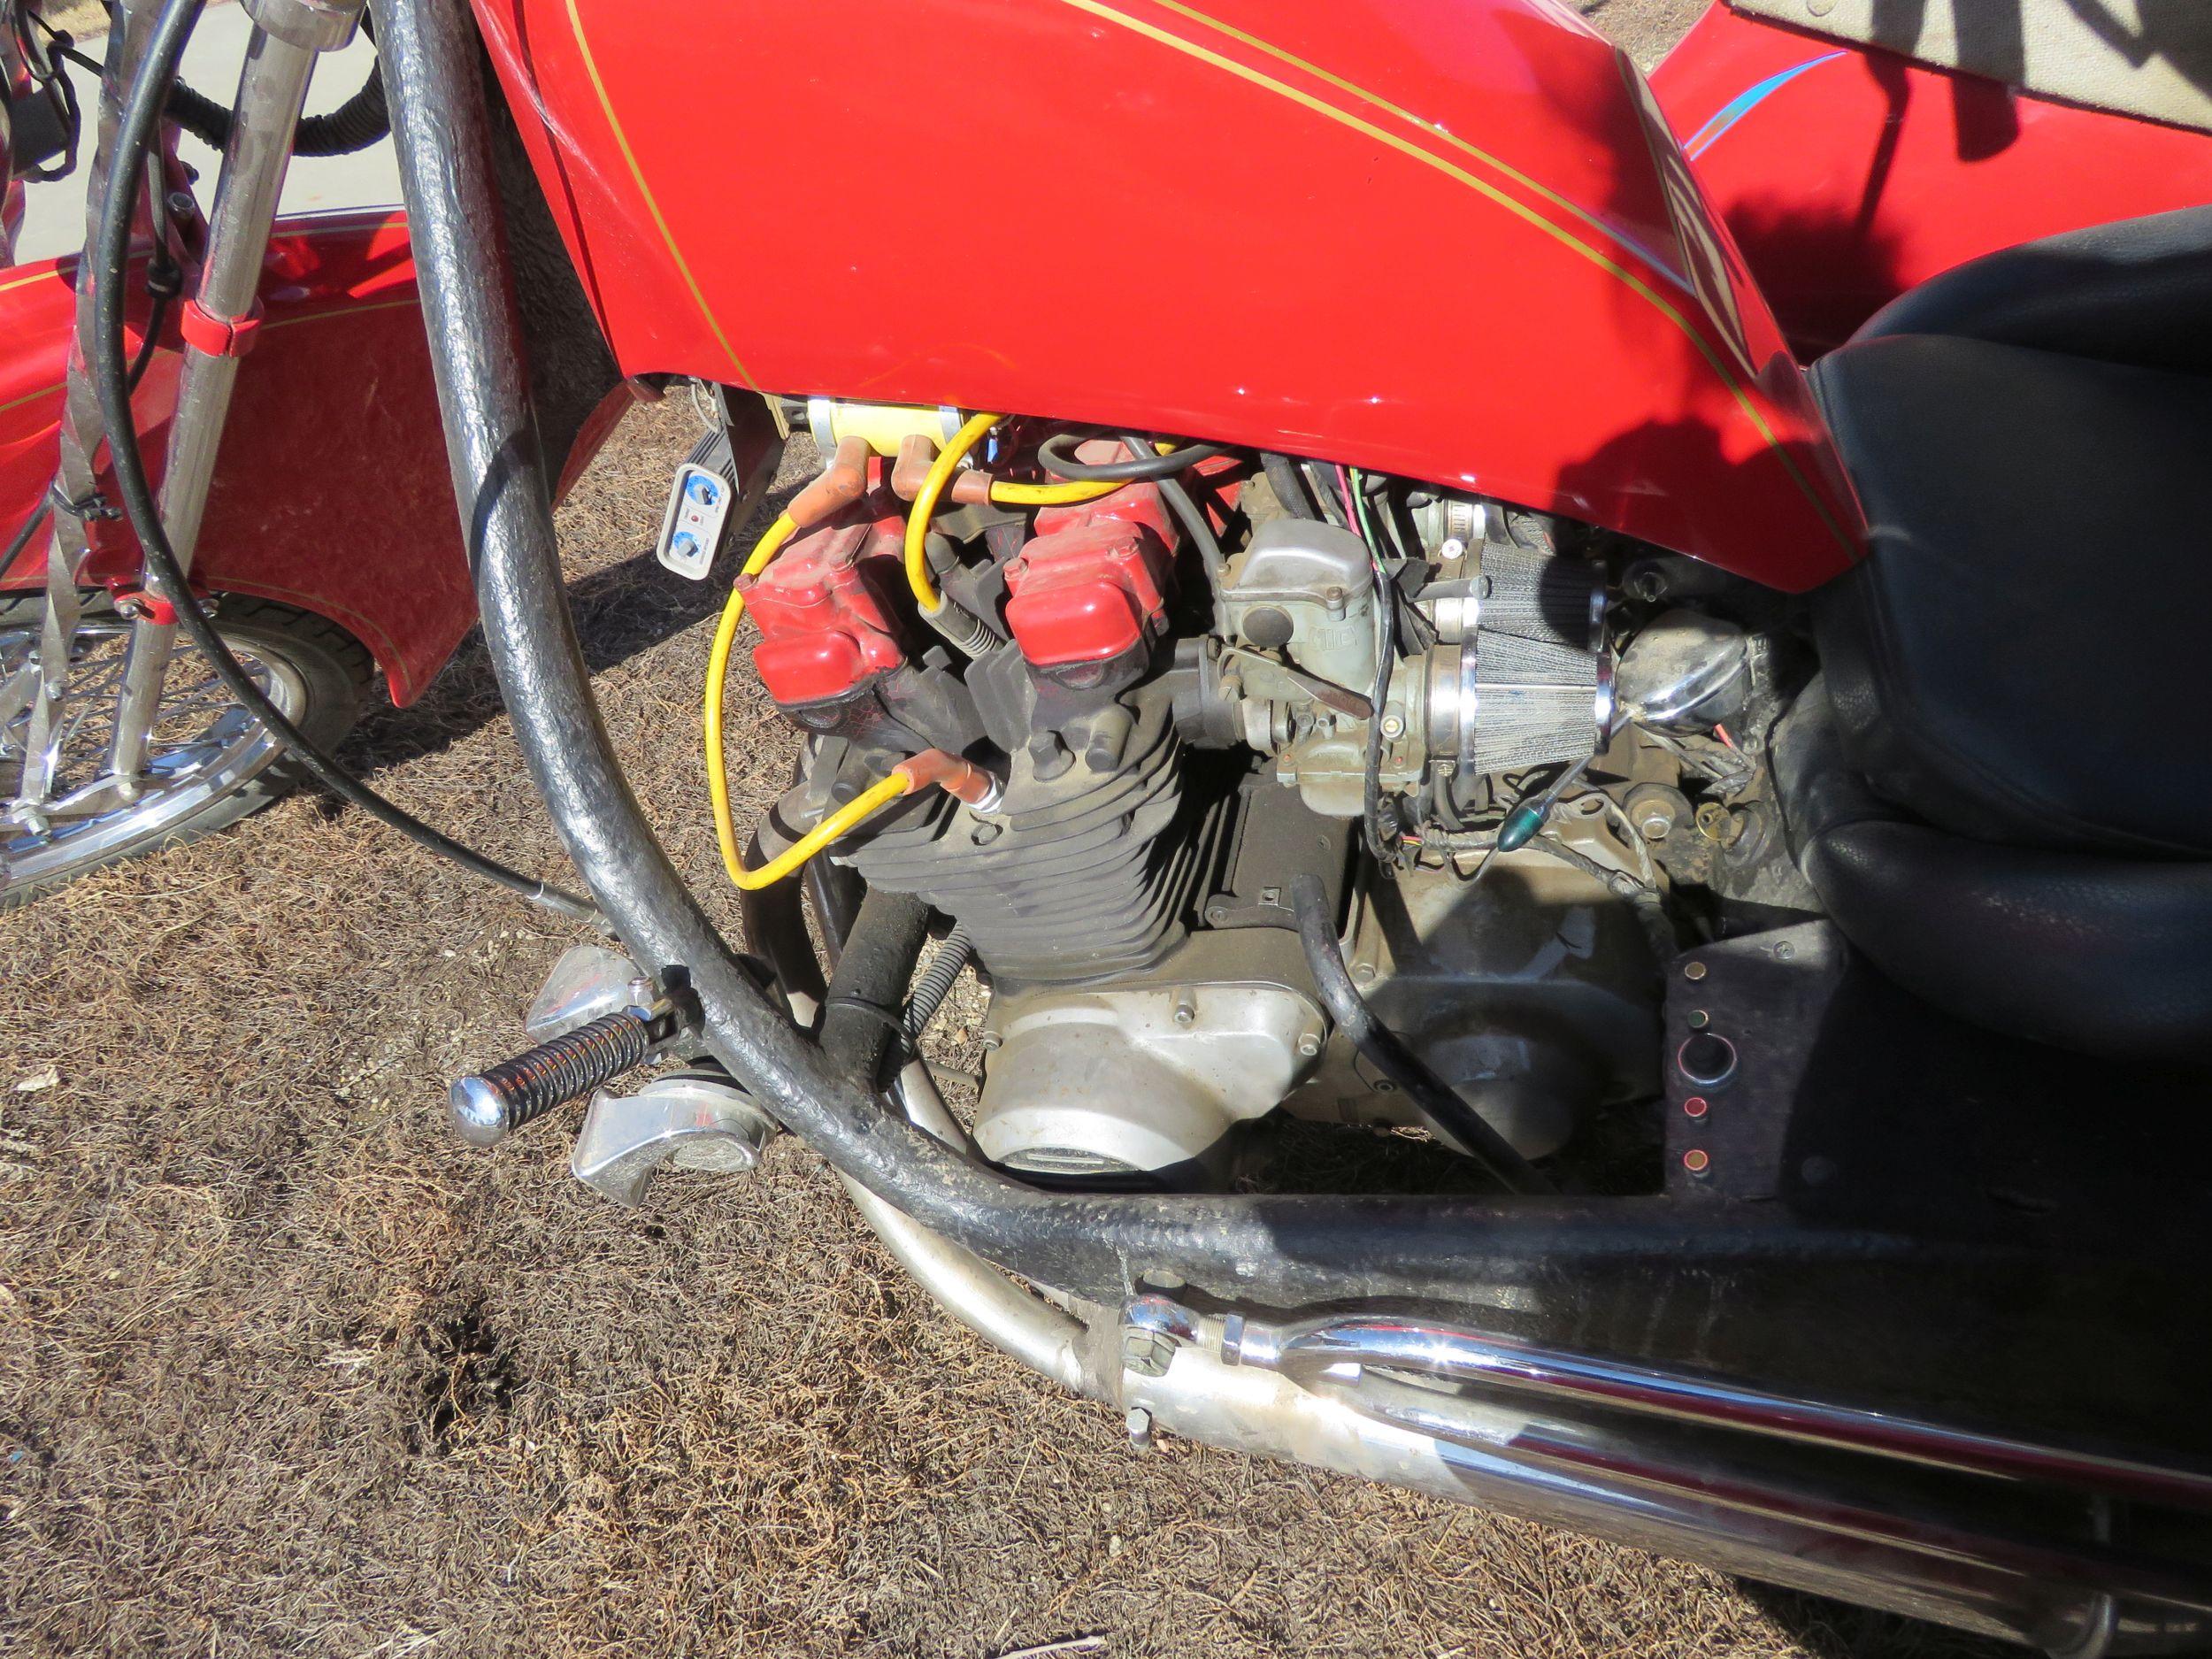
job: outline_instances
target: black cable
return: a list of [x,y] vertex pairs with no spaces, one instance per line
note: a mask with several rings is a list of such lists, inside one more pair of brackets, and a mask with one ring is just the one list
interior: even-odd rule
[[1166,454],[1149,454],[1152,445],[1145,440],[1125,437],[1123,442],[1133,450],[1132,458],[1117,462],[1085,463],[1065,452],[1089,434],[1062,433],[1041,444],[1038,457],[1046,470],[1056,477],[1075,481],[1141,481],[1169,478],[1200,462],[1224,453],[1222,446],[1202,443],[1187,445]]
[[1264,471],[1279,503],[1290,517],[1304,519],[1322,519],[1324,516],[1316,507],[1306,480],[1295,462],[1287,456],[1273,452],[1262,452],[1261,458]]
[[51,508],[50,497],[42,496],[41,501],[12,537],[4,553],[0,555],[0,573],[10,570],[50,514]]
[[[42,88],[50,78],[60,96],[68,142],[62,158],[22,175],[30,182],[53,182],[64,179],[75,170],[83,118],[76,89],[65,73],[50,67],[54,57],[74,60],[99,74],[102,66],[73,50],[73,38],[35,13],[30,14],[50,37],[47,56],[50,76],[34,78]],[[27,36],[18,36],[27,52],[34,44]]]
[[1371,856],[1384,871],[1394,873],[1401,867],[1394,830],[1384,824],[1380,772],[1388,693],[1394,675],[1397,644],[1395,593],[1370,537],[1363,508],[1348,491],[1344,505],[1367,551],[1375,582],[1374,603],[1378,608],[1378,666],[1369,704],[1373,711],[1369,721],[1363,760],[1362,825],[1363,840]]
[[128,367],[127,384],[131,391],[135,392],[150,366],[165,320],[171,296],[157,293],[153,299],[147,325],[137,353]]
[[[1198,549],[1208,580],[1216,631],[1225,631],[1225,596],[1227,584],[1225,553],[1205,512],[1178,478],[1169,474],[1155,480],[1164,500]],[[1134,434],[1125,436],[1123,442],[1133,449],[1142,447],[1144,441]]]
[[1306,959],[1325,1008],[1357,1053],[1400,1089],[1437,1132],[1447,1137],[1505,1191],[1544,1194],[1552,1186],[1498,1131],[1373,1015],[1346,968],[1337,936],[1335,917],[1323,880],[1310,871],[1293,876],[1289,891]]
[[92,260],[96,276],[91,338],[82,343],[104,420],[118,492],[149,566],[188,635],[234,697],[278,738],[305,771],[325,787],[426,849],[557,914],[596,924],[602,919],[589,902],[503,865],[451,840],[400,809],[343,771],[296,728],[242,670],[193,595],[169,540],[146,471],[134,422],[124,349],[124,302],[139,179],[162,117],[164,97],[199,14],[204,0],[165,0],[119,122],[110,181],[101,209]]

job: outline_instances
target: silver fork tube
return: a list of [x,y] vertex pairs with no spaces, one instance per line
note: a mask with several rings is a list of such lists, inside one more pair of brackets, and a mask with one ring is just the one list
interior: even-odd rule
[[[248,5],[257,21],[242,72],[231,132],[217,185],[196,297],[198,309],[222,324],[237,324],[251,317],[279,198],[315,62],[323,49],[311,30],[287,27],[299,0]],[[160,499],[164,525],[180,566],[188,569],[195,553],[238,371],[240,357],[186,346]],[[109,770],[125,778],[142,772],[174,642],[175,626],[141,618],[133,628],[109,751]],[[359,16],[359,0],[349,6],[319,7]]]
[[[22,770],[8,820],[35,829],[42,828],[52,788],[71,672],[71,657],[81,611],[77,580],[88,549],[83,525],[65,513],[55,513],[47,529],[46,609],[29,690],[31,702]],[[87,177],[86,241],[91,242],[111,168],[122,88],[135,73],[151,31],[159,0],[119,0],[113,12],[105,45],[106,64],[96,120],[96,136]],[[96,401],[79,344],[73,347],[58,446],[56,488],[67,501],[83,501],[93,494],[98,480],[93,460],[104,435]],[[95,302],[91,283],[80,284],[75,310],[81,334],[89,324]]]

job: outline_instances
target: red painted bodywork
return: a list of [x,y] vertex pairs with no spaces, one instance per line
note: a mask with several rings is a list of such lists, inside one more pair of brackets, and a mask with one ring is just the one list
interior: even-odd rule
[[[1781,333],[1696,187],[1640,77],[1614,48],[1547,0],[1216,0],[1210,16],[1164,0],[850,0],[833,12],[779,0],[476,0],[492,55],[584,283],[626,373],[684,373],[780,391],[933,403],[1118,423],[1311,455],[1476,489],[1622,531],[1795,590],[1846,568],[1862,534],[1855,507]],[[712,81],[709,97],[672,92],[669,42]]]
[[[2024,96],[1993,81],[1928,69],[1887,51],[1863,50],[1715,6],[1654,73],[1651,84],[1784,328],[1807,360],[1840,343],[1877,309],[1916,284],[1977,256],[2035,238],[2118,219],[2212,203],[2212,135]],[[1731,103],[1801,66],[1801,72],[1730,122]]]
[[[474,620],[475,609],[453,507],[442,434],[403,219],[384,212],[287,222],[273,242],[263,296],[266,319],[243,364],[193,572],[204,588],[267,597],[329,617],[372,650],[401,705],[417,697]],[[16,524],[33,509],[51,477],[74,299],[74,258],[0,271],[0,523]],[[163,349],[141,388],[142,439],[156,465],[165,450],[178,357]],[[42,536],[0,580],[8,588],[41,585],[46,549]],[[134,578],[135,551],[119,547],[87,573],[92,580]]]
[[[591,301],[627,374],[681,373],[757,388],[1008,410],[1274,448],[1473,488],[1669,546],[1787,590],[1816,586],[1855,557],[1863,527],[1796,365],[1908,286],[1974,255],[2032,236],[2212,196],[2212,138],[2054,104],[1714,10],[1658,73],[1667,115],[1620,54],[1547,0],[1217,0],[1210,15],[1175,0],[848,0],[828,37],[818,9],[764,0],[680,7],[671,0],[475,0],[495,62]],[[242,376],[196,572],[205,587],[280,599],[335,619],[373,650],[401,703],[417,696],[472,620],[403,221],[381,212],[288,223],[273,248],[267,324]],[[50,477],[74,261],[0,270],[0,523],[20,520]],[[139,396],[150,454],[161,452],[176,360],[160,351]],[[716,73],[712,99],[668,96],[668,39]],[[622,406],[615,399],[588,424],[562,481],[572,481]],[[1819,59],[1732,119],[1714,119],[1750,87]],[[99,574],[130,579],[131,548],[111,530]],[[771,164],[803,134],[807,194]],[[36,546],[0,582],[38,581]]]

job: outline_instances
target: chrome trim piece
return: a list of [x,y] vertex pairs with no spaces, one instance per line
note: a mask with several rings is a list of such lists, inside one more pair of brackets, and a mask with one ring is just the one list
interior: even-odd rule
[[1652,1415],[2001,1479],[2055,1482],[2093,1492],[2212,1509],[2212,1471],[2151,1466],[2136,1461],[1972,1432],[1881,1413],[1767,1394],[1732,1384],[1563,1353],[1464,1329],[1382,1318],[1349,1317],[1287,1325],[1243,1325],[1236,1363],[1297,1377],[1348,1363],[1452,1380],[1488,1384],[1522,1393]]

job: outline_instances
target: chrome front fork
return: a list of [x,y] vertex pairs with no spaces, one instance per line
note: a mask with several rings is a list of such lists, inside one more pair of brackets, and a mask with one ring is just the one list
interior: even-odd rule
[[[314,65],[320,54],[345,46],[357,26],[365,0],[244,0],[255,25],[240,80],[231,133],[216,188],[196,294],[191,297],[181,371],[159,504],[165,529],[180,567],[189,570],[201,528],[242,351],[258,319],[257,289],[279,200]],[[174,643],[175,622],[142,616],[132,627],[108,755],[108,767],[127,798],[142,776]]]

